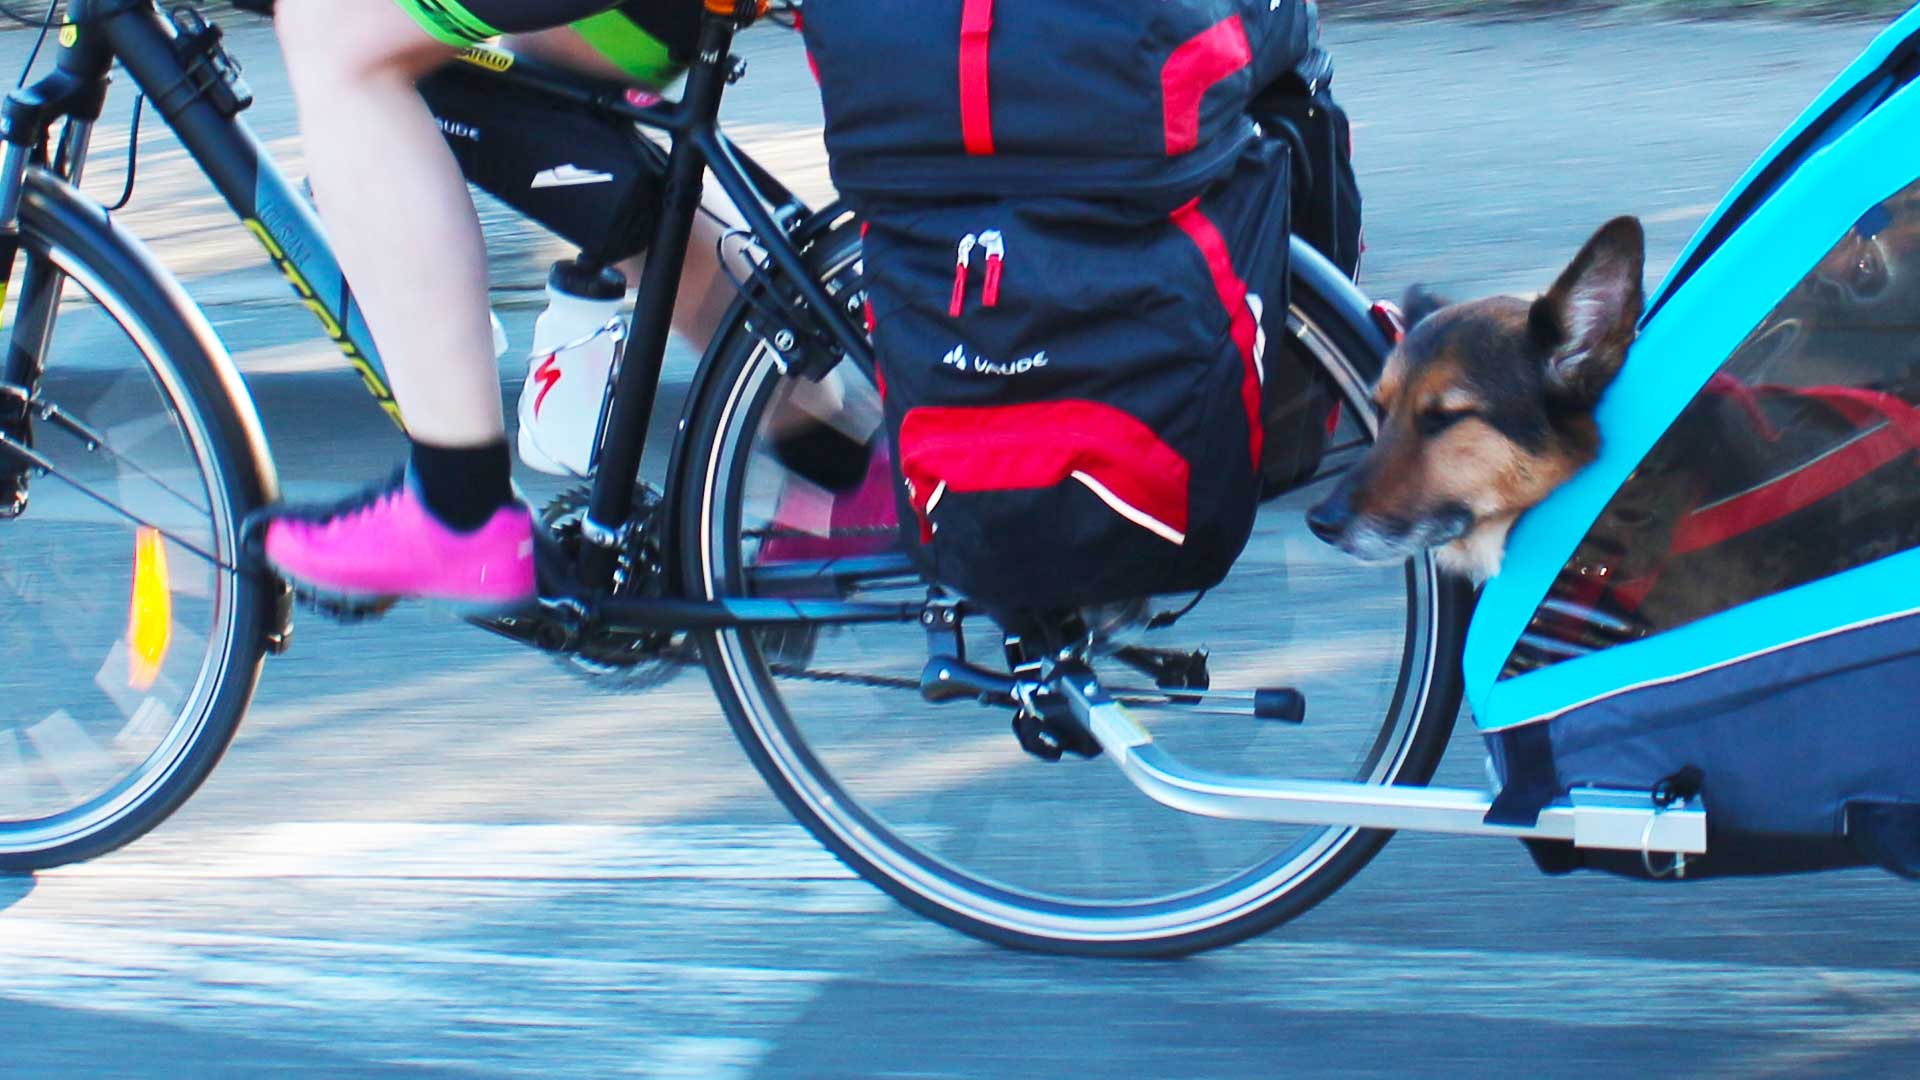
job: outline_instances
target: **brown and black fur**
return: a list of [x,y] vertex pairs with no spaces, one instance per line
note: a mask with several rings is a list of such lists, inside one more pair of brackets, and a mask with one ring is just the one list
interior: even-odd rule
[[1422,293],[1408,297],[1409,334],[1390,354],[1374,394],[1381,416],[1378,440],[1332,495],[1309,512],[1309,526],[1324,540],[1368,561],[1397,561],[1434,547],[1443,566],[1481,582],[1499,569],[1508,531],[1516,518],[1594,458],[1599,446],[1592,412],[1623,362],[1643,306],[1644,235],[1638,220],[1624,216],[1602,226],[1545,294],[1534,300],[1500,297],[1440,307]]

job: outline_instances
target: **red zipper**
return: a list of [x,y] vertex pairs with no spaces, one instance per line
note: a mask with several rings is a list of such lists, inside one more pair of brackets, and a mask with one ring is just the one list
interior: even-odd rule
[[979,243],[985,250],[985,278],[982,297],[983,306],[990,308],[997,306],[999,298],[1005,253],[1004,237],[999,230],[989,230],[979,234]]
[[971,233],[964,236],[958,245],[954,280],[949,309],[950,318],[959,318],[963,313],[965,292],[968,282],[971,254],[978,242],[978,237]]

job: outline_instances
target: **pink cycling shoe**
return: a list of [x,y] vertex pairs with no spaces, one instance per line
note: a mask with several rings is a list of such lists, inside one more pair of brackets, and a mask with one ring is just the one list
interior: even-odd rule
[[868,455],[864,475],[856,488],[834,492],[810,483],[788,483],[781,492],[772,523],[772,535],[761,546],[759,561],[765,563],[825,560],[876,554],[892,549],[897,542],[897,516],[890,454],[882,445]]
[[342,503],[323,507],[277,507],[267,511],[262,550],[268,562],[296,585],[320,594],[358,600],[429,599],[479,607],[506,607],[530,601],[536,594],[534,523],[528,506],[517,500],[494,513],[482,526],[469,532],[456,531],[433,516],[410,479],[402,474],[389,484]]

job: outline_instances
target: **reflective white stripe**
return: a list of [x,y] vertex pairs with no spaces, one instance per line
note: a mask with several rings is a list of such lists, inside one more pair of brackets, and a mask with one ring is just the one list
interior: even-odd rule
[[1134,523],[1177,545],[1183,545],[1186,537],[1183,533],[1126,502],[1090,475],[1082,471],[1074,471],[1071,476],[1085,485],[1093,493],[1117,513]]
[[1909,608],[1830,628],[1789,641],[1779,643],[1683,672],[1642,681],[1608,690],[1554,710],[1495,727],[1478,728],[1482,735],[1550,721],[1576,710],[1619,696],[1648,688],[1676,683],[1788,649],[1851,631],[1875,626],[1920,614],[1920,608]]
[[1263,387],[1265,378],[1264,357],[1267,346],[1267,335],[1264,323],[1264,302],[1258,294],[1250,292],[1246,296],[1246,302],[1255,320],[1256,332],[1253,355],[1253,360],[1259,382]]
[[922,513],[930,515],[934,510],[946,491],[948,486],[945,481],[940,481],[929,497]]

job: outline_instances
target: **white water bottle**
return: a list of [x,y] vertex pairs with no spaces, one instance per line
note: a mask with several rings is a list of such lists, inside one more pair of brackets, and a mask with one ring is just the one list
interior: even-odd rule
[[618,323],[626,286],[625,278],[615,267],[596,268],[565,261],[554,264],[547,283],[547,307],[536,322],[526,381],[518,404],[520,459],[533,469],[556,475],[588,476],[593,466],[597,431],[621,334]]

